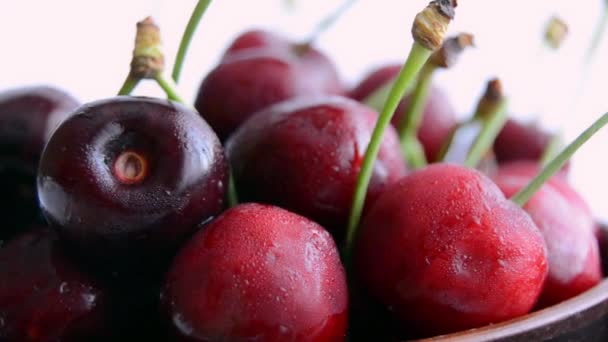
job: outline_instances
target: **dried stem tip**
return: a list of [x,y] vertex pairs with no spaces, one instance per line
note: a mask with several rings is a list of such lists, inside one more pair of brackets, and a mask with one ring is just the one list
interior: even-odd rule
[[496,106],[500,104],[504,98],[503,90],[501,82],[498,78],[492,78],[487,84],[485,92],[479,102],[477,108],[476,112],[475,117],[483,119],[495,112]]
[[457,0],[435,0],[430,2],[428,6],[422,11],[416,15],[412,29],[412,34],[415,41],[431,51],[435,51],[441,47],[449,23],[454,17],[454,10],[457,5]]
[[164,68],[164,58],[161,47],[160,30],[151,17],[148,17],[137,23],[137,29],[135,42],[135,46],[131,63],[131,67],[130,76],[138,79],[149,78],[153,78],[158,74],[162,72]]
[[446,68],[452,67],[456,62],[465,48],[474,46],[474,38],[473,34],[463,33],[456,36],[446,39],[439,50],[435,51],[430,57],[429,62],[430,63],[437,67]]
[[558,49],[561,45],[567,35],[569,30],[567,24],[563,20],[559,18],[554,16],[550,20],[547,25],[545,36],[545,41],[554,49]]

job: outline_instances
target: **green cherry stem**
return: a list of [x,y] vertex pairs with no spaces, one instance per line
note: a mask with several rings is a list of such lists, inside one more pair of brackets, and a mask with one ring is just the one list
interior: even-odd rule
[[202,17],[206,11],[208,7],[212,0],[199,0],[191,16],[183,34],[178,51],[176,56],[175,61],[172,72],[172,79],[176,82],[178,82],[183,65],[186,54],[192,39],[195,31]]
[[465,166],[473,168],[478,165],[486,154],[491,148],[497,136],[507,120],[507,101],[502,98],[488,118],[482,119],[482,128],[470,149],[464,162]]
[[426,166],[427,162],[423,147],[417,137],[417,133],[423,116],[425,105],[427,101],[432,81],[432,76],[437,67],[432,64],[426,63],[420,72],[416,85],[413,91],[410,104],[405,113],[399,128],[400,145],[409,166],[415,169]]
[[531,182],[512,197],[511,200],[520,206],[524,206],[531,197],[541,188],[544,183],[566,164],[566,163],[581,146],[585,143],[598,131],[608,123],[608,113],[605,113],[583,132],[559,154],[541,170],[541,171]]
[[364,157],[361,169],[356,184],[348,225],[345,256],[349,260],[354,240],[364,204],[366,192],[372,175],[373,165],[378,153],[384,132],[389,124],[394,113],[398,105],[406,90],[411,84],[430,56],[432,51],[415,41],[408,57],[398,76],[385,104],[383,109],[379,116]]
[[126,78],[118,93],[119,96],[123,96],[130,95],[133,91],[140,81],[140,79],[138,78],[133,77],[129,74]]
[[318,23],[314,30],[310,35],[308,39],[301,45],[304,46],[311,46],[318,38],[322,33],[326,31],[349,9],[356,3],[356,0],[346,0],[333,12]]
[[165,77],[163,73],[159,71],[154,78],[158,84],[163,90],[166,94],[169,99],[178,102],[182,104],[187,104],[180,95],[176,85],[172,78]]
[[346,266],[347,273],[351,273],[354,244],[364,205],[365,199],[372,174],[373,166],[381,144],[384,133],[390,122],[394,113],[406,91],[410,87],[433,52],[441,47],[450,22],[454,17],[454,9],[457,5],[455,0],[433,0],[420,12],[416,16],[411,30],[414,41],[408,57],[400,71],[390,92],[376,123],[364,156],[361,168],[357,177],[347,229],[343,255]]
[[234,179],[233,174],[233,172],[229,172],[229,180],[227,196],[228,203],[229,207],[231,207],[236,206],[239,202]]
[[605,30],[608,23],[608,1],[604,6],[604,8],[602,13],[597,27],[594,33],[589,47],[586,53],[585,58],[585,64],[586,66],[590,64],[593,58],[601,40],[603,36]]
[[560,133],[554,133],[551,137],[540,159],[540,163],[542,166],[546,166],[558,153],[562,147],[562,138]]

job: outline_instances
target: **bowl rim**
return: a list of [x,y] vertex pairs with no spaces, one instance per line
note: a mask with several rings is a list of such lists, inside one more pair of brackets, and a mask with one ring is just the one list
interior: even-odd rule
[[506,321],[481,327],[423,339],[414,340],[420,342],[440,341],[453,342],[493,341],[514,338],[530,338],[537,335],[534,330],[543,330],[542,337],[549,338],[559,335],[560,331],[555,329],[557,324],[569,318],[574,318],[576,322],[572,322],[568,327],[568,331],[574,330],[591,322],[608,313],[608,277],[592,288],[574,297],[552,306]]

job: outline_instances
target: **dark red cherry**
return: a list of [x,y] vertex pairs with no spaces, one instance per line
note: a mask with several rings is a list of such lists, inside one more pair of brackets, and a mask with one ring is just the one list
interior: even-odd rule
[[608,275],[608,226],[605,222],[601,221],[596,224],[598,228],[598,235],[597,233],[602,262],[603,273]]
[[38,208],[36,193],[36,174],[39,158],[45,144],[54,130],[78,105],[78,101],[62,90],[48,86],[28,86],[8,90],[0,93],[0,186],[2,193],[0,204],[0,215],[3,219],[4,224],[0,232],[0,240],[8,239],[20,230],[45,222]]
[[506,198],[492,181],[478,171],[455,165],[438,163],[413,172],[383,192],[362,221],[355,251],[355,269],[363,285],[402,321],[401,327],[411,334],[430,336],[483,326],[517,317],[530,311],[538,298],[547,273],[547,254],[542,236],[528,214]]
[[[552,138],[550,133],[538,124],[533,122],[527,123],[511,118],[505,124],[494,143],[493,148],[496,159],[500,164],[520,160],[526,160],[539,161]],[[570,161],[562,168],[566,176],[569,169]]]
[[227,166],[221,145],[215,134],[196,112],[181,105],[160,99],[127,97],[117,97],[89,103],[83,106],[58,129],[50,140],[41,158],[38,179],[38,188],[41,207],[50,224],[77,249],[85,255],[100,261],[113,261],[126,266],[136,261],[151,264],[150,260],[171,252],[194,231],[197,224],[210,219],[222,211],[227,180]]
[[196,108],[217,133],[221,140],[225,140],[237,127],[255,112],[275,103],[295,97],[322,94],[344,94],[343,85],[333,64],[324,54],[311,47],[304,47],[289,42],[286,38],[267,31],[255,30],[245,33],[237,39],[228,50],[221,63],[206,76],[199,89],[195,103]]
[[[426,157],[430,161],[435,161],[439,154],[445,141],[457,123],[456,113],[446,93],[436,86],[432,86],[425,107],[421,124],[417,135],[424,148]],[[363,101],[374,92],[398,75],[402,65],[391,64],[376,69],[369,73],[355,88],[350,91],[349,96],[354,99],[359,101]],[[407,94],[400,103],[392,120],[393,126],[398,127],[410,102],[410,98]]]
[[[601,262],[596,235],[596,226],[591,211],[580,195],[561,177],[553,177],[527,202],[524,208],[532,218],[543,235],[548,251],[549,272],[538,304],[541,308],[561,302],[585,291],[599,283],[602,278]],[[513,164],[507,164],[499,169],[493,178],[506,196],[511,196],[528,184],[538,171],[538,164],[532,161]]]
[[50,229],[41,227],[27,233],[23,233],[6,244],[0,251],[0,340],[4,342],[63,341],[80,341],[105,340],[109,321],[108,298],[106,291],[88,275],[80,270],[63,251],[57,237]]
[[179,252],[167,276],[161,300],[179,341],[344,341],[346,332],[348,303],[348,294],[344,270],[335,244],[330,235],[319,225],[303,217],[277,207],[248,203],[231,208],[194,236]]
[[[226,151],[232,167],[237,191],[241,200],[268,203],[280,206],[318,222],[340,238],[344,234],[356,181],[377,117],[373,110],[353,100],[336,96],[330,97],[292,99],[272,106],[258,113],[239,128],[226,144]],[[371,179],[368,199],[371,203],[384,187],[405,174],[405,164],[394,128],[389,128],[384,137]]]

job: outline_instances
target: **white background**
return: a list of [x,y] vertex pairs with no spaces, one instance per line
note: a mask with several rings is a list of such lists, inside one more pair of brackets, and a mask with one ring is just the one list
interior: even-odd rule
[[[582,77],[582,57],[604,7],[604,0],[537,0],[531,1],[461,0],[455,19],[450,28],[451,33],[467,31],[475,34],[477,48],[464,54],[457,68],[437,74],[435,81],[446,89],[459,113],[469,115],[488,79],[494,76],[500,77],[509,96],[512,112],[519,117],[531,119],[536,116],[545,124],[553,128],[561,127],[568,142],[608,108],[608,39],[603,39],[589,71],[586,84],[580,97],[575,96]],[[108,0],[102,1],[68,0],[0,0],[0,89],[39,83],[53,84],[67,90],[83,101],[113,96],[119,88],[127,72],[134,38],[135,22],[151,14],[161,26],[167,65],[171,66],[183,30],[196,0]],[[186,99],[192,100],[202,78],[215,64],[229,41],[246,28],[260,27],[281,31],[296,40],[305,38],[317,21],[342,3],[337,0],[295,0],[295,10],[288,10],[281,0],[224,0],[212,2],[196,34],[182,74],[180,89]],[[320,38],[317,45],[333,59],[345,81],[352,85],[372,67],[383,63],[404,60],[411,44],[410,30],[413,16],[426,5],[427,0],[359,0],[334,27]],[[597,216],[608,219],[608,202],[605,198],[608,187],[607,130],[596,136],[575,156],[571,180],[589,201]],[[558,53],[543,51],[542,34],[544,25],[554,13],[569,22],[570,34]],[[136,89],[136,94],[161,95],[154,84],[146,83]]]

